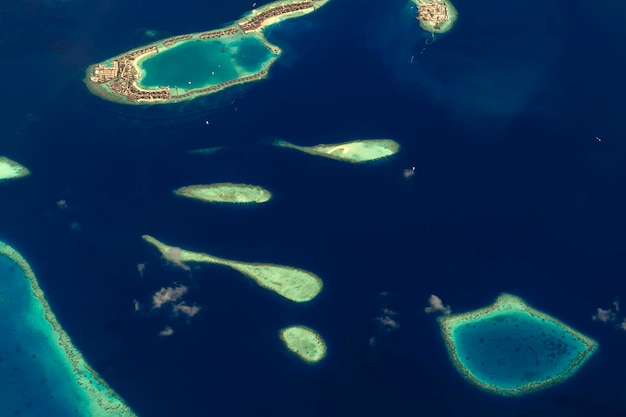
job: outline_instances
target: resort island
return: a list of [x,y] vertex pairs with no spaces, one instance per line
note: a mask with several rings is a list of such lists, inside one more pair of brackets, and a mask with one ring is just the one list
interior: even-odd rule
[[91,92],[104,99],[125,104],[152,104],[173,103],[190,100],[203,95],[212,94],[231,86],[267,78],[269,68],[281,54],[281,49],[267,40],[263,34],[264,28],[287,19],[301,16],[313,12],[329,0],[284,0],[271,3],[253,10],[231,25],[212,31],[180,35],[137,48],[89,67],[84,81]]
[[411,0],[416,4],[418,11],[418,15],[416,19],[420,22],[420,27],[426,31],[432,33],[445,33],[451,29],[457,17],[457,11],[453,5],[447,0]]

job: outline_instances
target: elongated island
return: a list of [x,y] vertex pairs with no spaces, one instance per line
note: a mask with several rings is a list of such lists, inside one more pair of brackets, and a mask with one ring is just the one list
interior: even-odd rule
[[203,95],[212,94],[234,85],[250,82],[267,77],[269,68],[281,54],[281,49],[267,40],[263,32],[266,27],[290,18],[298,17],[315,11],[330,0],[282,0],[267,4],[246,14],[236,22],[217,30],[182,35],[155,42],[130,51],[89,67],[84,81],[90,91],[101,98],[124,104],[152,104],[173,103],[190,100]]
[[457,18],[457,11],[456,9],[449,0],[410,0],[417,6],[418,12],[417,20],[419,21],[421,28],[430,33],[444,33],[450,30],[453,26]]

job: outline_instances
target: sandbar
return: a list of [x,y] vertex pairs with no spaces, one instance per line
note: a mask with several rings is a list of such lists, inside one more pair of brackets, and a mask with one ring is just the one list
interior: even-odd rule
[[309,327],[301,326],[291,326],[280,330],[280,337],[288,349],[297,355],[302,360],[309,363],[315,363],[320,361],[326,356],[327,348],[323,338],[316,332]]
[[0,181],[4,180],[15,179],[27,176],[31,173],[29,170],[20,164],[8,158],[0,156]]
[[189,269],[188,263],[203,263],[227,266],[254,280],[258,285],[292,301],[300,303],[310,301],[319,294],[323,286],[322,280],[316,275],[308,271],[292,267],[280,265],[244,262],[224,259],[204,253],[194,252],[167,245],[148,235],[142,235],[143,240],[157,248],[161,253],[163,258],[184,269]]
[[264,203],[270,200],[272,196],[270,192],[262,187],[246,184],[224,183],[215,183],[213,184],[203,184],[187,186],[176,189],[174,193],[178,196],[194,199],[210,203],[226,203],[241,204]]
[[[213,94],[235,85],[254,81],[266,78],[270,67],[282,53],[281,49],[267,40],[263,32],[265,28],[287,19],[294,18],[313,12],[330,0],[280,0],[262,6],[249,12],[233,23],[213,31],[192,33],[173,37],[155,42],[129,51],[100,63],[88,67],[84,81],[90,91],[101,98],[123,104],[154,104],[173,103],[190,100],[203,95]],[[222,68],[229,71],[227,79],[211,81],[198,86],[189,84],[177,85],[141,86],[146,74],[141,64],[158,54],[162,54],[189,43],[198,41],[206,43],[218,41],[223,44],[220,54],[226,54],[222,62],[230,68]],[[248,70],[236,63],[238,48],[234,46],[231,51],[230,45],[236,45],[246,38],[258,41],[270,52],[268,58],[253,70]],[[207,69],[214,76],[218,68]]]
[[354,163],[361,163],[371,161],[388,157],[397,153],[401,146],[396,142],[390,139],[361,139],[347,142],[332,144],[321,144],[313,146],[299,146],[283,140],[274,141],[274,145],[286,148],[295,149],[308,154]]

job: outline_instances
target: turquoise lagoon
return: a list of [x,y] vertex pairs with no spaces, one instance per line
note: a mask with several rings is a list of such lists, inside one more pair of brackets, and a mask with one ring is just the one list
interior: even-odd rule
[[567,379],[577,371],[597,348],[597,343],[561,322],[545,314],[526,305],[522,299],[508,294],[502,294],[492,306],[464,314],[441,317],[440,321],[449,352],[456,366],[465,377],[481,388],[503,395],[518,395],[542,389]]
[[0,329],[2,336],[0,347],[0,415],[47,416],[131,417],[135,415],[83,359],[82,355],[73,347],[70,339],[60,326],[50,309],[28,263],[13,248],[0,241]]
[[173,88],[178,87],[181,91],[201,88],[214,85],[257,73],[270,62],[277,58],[258,36],[245,35],[245,38],[235,39],[228,37],[212,40],[192,40],[182,42],[139,62],[142,73],[139,86],[145,88],[151,88],[167,86]]

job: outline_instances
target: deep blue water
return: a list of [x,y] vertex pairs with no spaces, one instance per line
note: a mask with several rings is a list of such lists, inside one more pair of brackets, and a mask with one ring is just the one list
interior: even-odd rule
[[[143,35],[149,28],[162,37],[211,29],[238,18],[252,6],[246,1],[177,1],[175,14],[167,1],[147,6],[138,0],[81,2],[7,0],[0,8],[0,73],[3,77],[0,152],[30,168],[31,177],[0,185],[0,239],[17,248],[31,264],[59,320],[89,362],[140,416],[267,416],[271,415],[340,416],[623,416],[626,332],[590,319],[598,307],[609,308],[615,297],[626,297],[625,266],[624,124],[625,62],[619,40],[626,33],[617,4],[598,0],[592,11],[583,1],[544,1],[539,15],[533,2],[455,1],[460,16],[456,28],[429,45],[404,0],[334,0],[314,14],[273,27],[267,37],[285,52],[265,80],[181,105],[134,108],[105,102],[89,94],[82,82],[86,66],[154,40]],[[516,399],[502,398],[475,389],[458,374],[448,358],[435,318],[422,312],[430,294],[437,294],[458,313],[491,304],[500,292],[509,292],[600,342],[598,351],[571,380],[545,391]],[[324,280],[324,290],[313,302],[298,306],[264,290],[237,273],[205,265],[188,273],[165,265],[140,236],[147,233],[168,243],[229,258],[291,265],[313,271]],[[367,165],[348,165],[266,145],[277,138],[308,145],[364,137],[391,137],[403,146],[392,159]],[[171,190],[194,182],[252,182],[273,191],[273,201],[256,208],[214,207],[173,197]],[[305,365],[287,352],[278,339],[279,328],[294,324],[309,325],[327,339],[328,357],[316,366]],[[185,299],[204,308],[189,321],[158,311],[133,312],[133,299],[147,305],[153,292],[177,282],[190,287]],[[376,320],[384,307],[397,312],[398,330],[380,330]],[[215,155],[188,155],[187,150],[224,145]],[[156,334],[169,324],[176,332],[166,339]],[[417,173],[406,180],[402,170],[414,166]],[[142,278],[136,264],[147,262]]]

